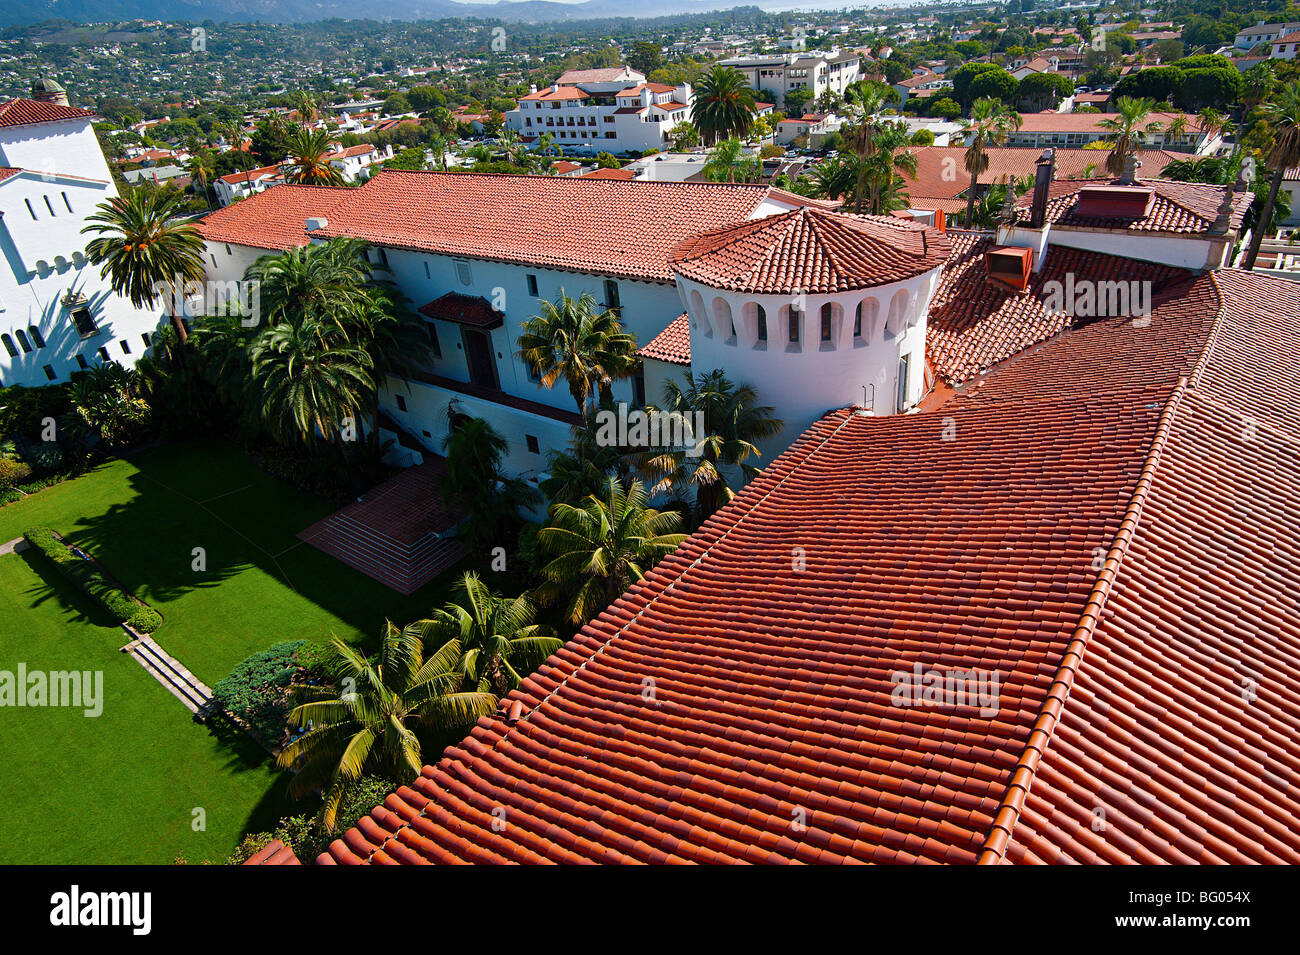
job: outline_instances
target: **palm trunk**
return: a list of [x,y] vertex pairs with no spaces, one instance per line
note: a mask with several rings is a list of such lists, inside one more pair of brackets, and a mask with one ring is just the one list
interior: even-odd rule
[[1255,224],[1249,248],[1240,266],[1245,270],[1253,271],[1259,250],[1271,219],[1276,198],[1281,186],[1285,171],[1285,167],[1280,163],[1271,180],[1268,197]]
[[168,298],[168,313],[182,347],[187,343],[188,333],[179,309],[176,307],[178,298],[183,292],[183,283],[182,290],[177,290],[174,286]]
[[969,188],[965,220],[965,227],[970,230],[973,226],[974,210],[978,180],[978,173],[972,173],[971,178],[971,183]]

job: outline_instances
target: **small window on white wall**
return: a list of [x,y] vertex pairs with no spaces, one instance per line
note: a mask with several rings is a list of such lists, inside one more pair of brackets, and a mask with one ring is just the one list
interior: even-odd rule
[[910,384],[910,355],[904,355],[899,359],[897,386],[896,405],[896,412],[906,411]]
[[470,286],[472,279],[471,269],[469,261],[463,260],[456,260],[455,264],[457,279],[462,286]]

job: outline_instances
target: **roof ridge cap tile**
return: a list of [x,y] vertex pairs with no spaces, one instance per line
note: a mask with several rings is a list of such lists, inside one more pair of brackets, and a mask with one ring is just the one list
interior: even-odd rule
[[1066,704],[1088,645],[1105,609],[1107,601],[1138,525],[1182,398],[1188,389],[1188,379],[1183,376],[1170,394],[1157,424],[1147,456],[1110,548],[1107,553],[1074,632],[1064,650],[1060,664],[1029,735],[988,833],[977,864],[992,865],[1002,862],[1036,773]]

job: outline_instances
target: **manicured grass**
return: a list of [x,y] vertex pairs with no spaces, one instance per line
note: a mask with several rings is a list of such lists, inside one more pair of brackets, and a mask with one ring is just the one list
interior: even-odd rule
[[[0,708],[0,862],[169,863],[182,852],[189,861],[223,860],[247,832],[267,830],[286,812],[309,810],[283,797],[284,779],[261,750],[241,735],[197,724],[183,706],[119,648],[125,634],[32,551],[0,557],[0,670],[100,670],[104,673],[105,708],[98,718],[86,718],[81,710]],[[445,602],[451,573],[407,599],[298,541],[294,535],[332,510],[328,504],[264,475],[244,454],[220,442],[198,441],[149,450],[0,509],[0,542],[17,537],[29,526],[48,525],[93,554],[122,584],[165,616],[155,639],[210,687],[246,656],[282,640],[340,638],[375,647],[384,617],[404,623]],[[193,810],[206,813],[206,832],[192,830]],[[195,547],[205,549],[206,570],[193,569]]]
[[[26,500],[0,508],[0,541],[12,539],[33,525],[49,526],[94,555],[123,585],[164,615],[164,623],[154,637],[209,686],[224,677],[235,663],[273,643],[290,639],[322,640],[336,635],[351,643],[375,646],[383,619],[404,622],[423,616],[446,600],[450,573],[409,598],[402,596],[298,540],[294,535],[333,510],[326,501],[300,492],[262,473],[245,454],[220,442],[194,442],[163,447],[105,465],[84,476],[44,490]],[[195,570],[195,548],[202,548],[206,569]]]

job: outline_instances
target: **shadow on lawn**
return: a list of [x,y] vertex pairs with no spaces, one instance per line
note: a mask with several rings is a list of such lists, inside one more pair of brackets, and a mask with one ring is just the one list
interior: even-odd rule
[[[249,457],[232,446],[201,441],[153,449],[131,460],[138,470],[126,476],[133,494],[99,514],[80,517],[74,526],[54,528],[92,553],[126,588],[167,615],[166,604],[193,590],[216,588],[252,567],[283,584],[361,634],[367,647],[376,642],[385,618],[401,624],[423,617],[448,600],[451,583],[464,567],[457,566],[410,597],[405,597],[297,539],[296,534],[335,510],[327,501],[304,493],[256,469]],[[233,486],[201,503],[186,496],[186,470],[210,492],[216,474],[229,472]],[[203,548],[204,570],[195,570],[195,547]],[[157,462],[165,482],[151,476],[151,461]],[[268,633],[267,645],[291,636]]]
[[30,607],[36,609],[51,601],[57,601],[64,611],[64,622],[68,624],[85,624],[106,629],[120,629],[107,610],[70,580],[63,576],[51,561],[34,548],[29,548],[13,555],[26,563],[41,584],[28,588],[27,595],[31,598]]

